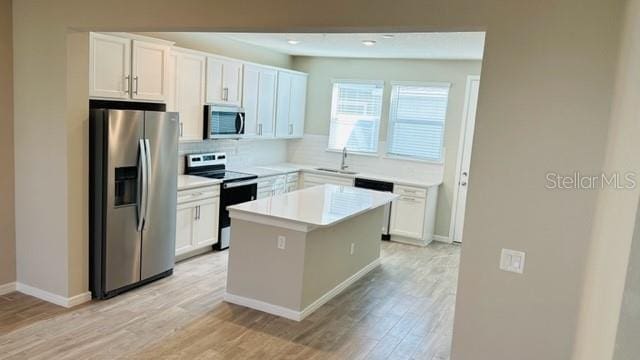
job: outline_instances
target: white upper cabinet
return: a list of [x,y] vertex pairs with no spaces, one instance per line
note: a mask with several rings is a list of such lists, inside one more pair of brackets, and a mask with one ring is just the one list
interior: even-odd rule
[[291,137],[302,137],[304,134],[304,126],[306,110],[307,77],[305,74],[293,74],[292,78],[291,101],[289,116],[289,121],[291,125]]
[[276,98],[277,71],[269,68],[248,64],[244,66],[243,79],[243,106],[245,113],[245,136],[251,136],[274,137],[274,126]]
[[130,84],[131,39],[94,33],[90,33],[90,97],[99,97],[125,99],[129,98]]
[[242,101],[242,62],[213,57],[207,57],[206,80],[206,102],[212,104],[233,105],[240,106]]
[[176,84],[176,109],[180,114],[180,141],[198,141],[203,139],[203,108],[205,101],[206,56],[198,53],[176,49],[174,52],[176,56],[176,74],[175,78]]
[[304,132],[304,123],[306,100],[307,76],[304,74],[282,71],[278,71],[278,78],[277,100],[276,123],[276,136],[285,138],[298,137],[302,137]]
[[290,115],[292,81],[292,73],[279,71],[278,74],[277,101],[276,122],[276,137],[287,137],[291,136]]
[[167,63],[170,47],[165,45],[133,40],[132,59],[132,98],[139,100],[164,101],[166,97],[167,87],[167,77],[168,73],[167,68]]
[[90,33],[90,97],[143,100],[148,101],[166,101],[167,93],[169,86],[168,81],[168,57],[170,46],[166,43],[161,42],[157,43],[131,39],[123,37],[102,34]]
[[177,59],[178,55],[175,51],[171,51],[168,57],[167,64],[168,71],[167,86],[166,107],[166,111],[171,112],[178,112],[177,85],[177,75],[178,71],[177,67],[178,63]]
[[243,72],[243,97],[242,106],[245,112],[245,136],[250,137],[257,135],[258,131],[258,103],[259,81],[259,68],[252,65],[245,65]]

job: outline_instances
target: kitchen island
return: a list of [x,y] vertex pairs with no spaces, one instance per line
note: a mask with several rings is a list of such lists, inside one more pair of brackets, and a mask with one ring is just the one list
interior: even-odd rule
[[397,195],[346,186],[330,185],[322,185],[228,207],[231,220],[231,240],[225,301],[259,310],[293,320],[300,321],[378,265],[380,260],[380,236],[384,205],[395,199]]

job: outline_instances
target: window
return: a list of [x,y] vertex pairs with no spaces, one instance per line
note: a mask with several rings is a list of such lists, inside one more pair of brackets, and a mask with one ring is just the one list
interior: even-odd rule
[[443,138],[449,91],[450,84],[437,83],[435,84],[396,84],[392,86],[391,103],[389,119],[388,154],[394,156],[408,157],[426,160],[443,161]]
[[377,150],[383,91],[383,82],[335,81],[333,86],[330,131],[328,149],[333,150],[342,150],[345,146],[349,151],[375,153]]

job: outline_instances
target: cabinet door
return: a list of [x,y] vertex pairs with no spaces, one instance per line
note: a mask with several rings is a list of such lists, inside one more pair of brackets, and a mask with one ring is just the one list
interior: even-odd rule
[[219,59],[211,57],[207,57],[206,78],[206,103],[223,103],[223,95],[222,91],[223,85],[223,61]]
[[292,77],[291,73],[280,71],[278,74],[277,101],[276,112],[276,137],[289,137],[291,132],[291,128],[289,124],[290,114],[290,108],[292,84]]
[[422,239],[423,235],[425,208],[425,200],[421,198],[405,196],[402,196],[394,201],[391,208],[390,234],[395,235],[403,236],[416,239]]
[[257,132],[258,116],[259,67],[248,65],[244,67],[243,74],[243,98],[242,105],[245,112],[245,136],[255,136]]
[[286,186],[286,190],[284,190],[288,193],[289,192],[296,191],[298,187],[297,184],[297,182],[288,182]]
[[242,62],[226,61],[223,64],[223,73],[222,75],[223,81],[222,85],[223,89],[224,102],[230,105],[235,105],[240,106],[242,98]]
[[218,239],[219,203],[219,198],[216,197],[199,203],[199,211],[198,218],[195,225],[194,237],[194,241],[193,243],[194,247],[200,247],[217,243]]
[[132,86],[132,99],[158,101],[165,101],[167,89],[167,65],[168,55],[170,48],[166,45],[133,40],[132,75],[133,79]]
[[261,69],[259,73],[258,107],[258,121],[260,132],[259,136],[270,137],[274,137],[274,124],[276,100],[277,72],[269,69]]
[[196,221],[196,216],[195,206],[192,204],[188,204],[184,205],[178,205],[177,211],[176,232],[176,256],[193,249],[193,243],[194,225]]
[[307,76],[300,74],[292,74],[290,107],[289,116],[290,136],[295,137],[302,137],[304,133],[304,127],[306,104]]
[[131,52],[131,40],[123,38],[100,34],[90,33],[90,72],[89,76],[90,90],[90,97],[96,97],[125,99],[129,98],[130,86]]
[[203,109],[205,97],[205,67],[206,57],[194,54],[180,54],[178,58],[178,89],[179,107],[181,127],[181,140],[186,141],[200,141],[203,137]]
[[[167,77],[167,86],[166,107],[166,111],[171,112],[179,112],[178,105],[178,90],[177,88],[178,84],[177,80],[178,72],[178,55],[174,52],[170,52],[168,56],[167,63],[168,74]],[[183,130],[182,119],[180,119],[180,136],[182,139]]]

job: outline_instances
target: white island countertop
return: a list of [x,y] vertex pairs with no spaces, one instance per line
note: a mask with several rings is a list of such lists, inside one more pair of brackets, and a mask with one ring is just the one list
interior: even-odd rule
[[310,231],[318,227],[327,227],[387,204],[399,196],[392,193],[375,191],[354,187],[326,184],[271,197],[248,202],[228,207],[231,218],[235,218],[304,231]]

